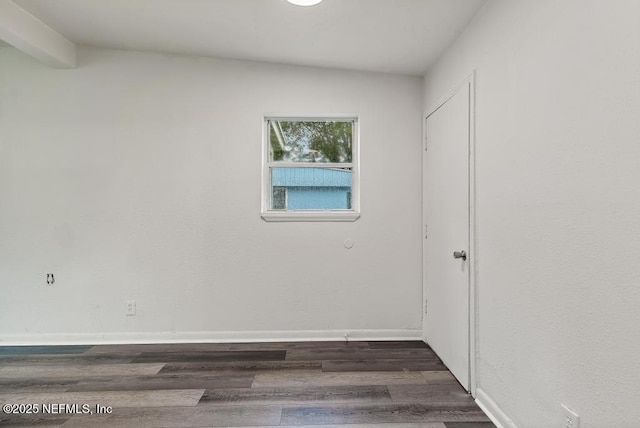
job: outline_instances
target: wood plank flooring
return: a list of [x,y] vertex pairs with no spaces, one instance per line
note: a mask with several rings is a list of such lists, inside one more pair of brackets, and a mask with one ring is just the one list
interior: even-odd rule
[[[38,414],[15,414],[0,412],[0,426],[24,427],[245,427],[420,428],[489,428],[494,426],[429,347],[421,341],[365,342],[331,342],[234,343],[218,344],[180,344],[0,347],[0,404],[37,405]],[[113,407],[111,412],[98,414],[96,405]]]

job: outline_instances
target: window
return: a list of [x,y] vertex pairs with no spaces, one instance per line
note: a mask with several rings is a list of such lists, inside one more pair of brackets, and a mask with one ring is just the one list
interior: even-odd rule
[[359,216],[358,130],[356,117],[320,117],[304,118],[282,117],[266,117],[264,123],[263,197],[262,204],[262,217],[268,221],[355,221]]

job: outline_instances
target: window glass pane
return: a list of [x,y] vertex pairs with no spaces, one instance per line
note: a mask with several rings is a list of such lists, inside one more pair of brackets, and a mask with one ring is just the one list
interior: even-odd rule
[[272,194],[272,209],[287,209],[286,202],[286,188],[279,186],[274,186]]
[[285,189],[286,195],[286,210],[346,210],[351,208],[352,172],[351,168],[301,168],[291,167],[289,168],[271,168],[271,183],[273,191],[272,205],[271,209],[281,209],[276,204],[276,189]]
[[270,155],[269,161],[274,162],[280,161],[287,162],[352,163],[353,126],[354,120],[344,121],[302,121],[268,120]]

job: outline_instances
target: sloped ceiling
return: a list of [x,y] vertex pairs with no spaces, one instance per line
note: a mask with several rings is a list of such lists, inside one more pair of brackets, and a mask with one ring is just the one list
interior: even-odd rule
[[305,8],[292,5],[282,0],[14,0],[17,4],[75,43],[101,47],[217,57],[412,75],[423,75],[444,49],[451,44],[486,0],[326,0],[319,5]]

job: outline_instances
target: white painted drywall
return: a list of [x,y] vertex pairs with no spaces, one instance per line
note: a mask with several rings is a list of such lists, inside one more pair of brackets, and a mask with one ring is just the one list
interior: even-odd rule
[[[7,342],[205,340],[342,337],[346,331],[353,335],[419,336],[421,327],[420,196],[420,151],[422,82],[420,78],[87,48],[79,49],[77,70],[51,70],[9,47],[0,53],[0,340]],[[359,114],[361,138],[361,219],[352,223],[267,223],[260,218],[262,131],[263,114]],[[125,316],[127,299],[137,301],[137,316]],[[45,284],[46,272],[56,273],[53,287]],[[344,248],[345,239],[354,240],[353,249]]]
[[478,290],[478,388],[519,427],[560,427],[562,402],[579,414],[583,428],[640,426],[640,366],[637,359],[640,354],[640,186],[640,1],[567,0],[558,1],[490,0],[460,37],[425,78],[425,111],[473,69],[477,69],[476,103]]

